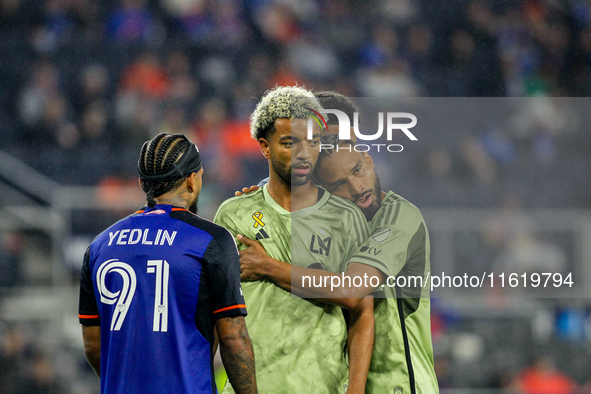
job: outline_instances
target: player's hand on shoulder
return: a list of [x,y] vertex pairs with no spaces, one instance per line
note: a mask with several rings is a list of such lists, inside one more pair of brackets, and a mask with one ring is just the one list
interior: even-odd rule
[[248,194],[257,190],[261,187],[259,186],[253,185],[250,187],[246,187],[242,188],[242,191],[237,191],[235,192],[235,196],[239,196],[243,195]]
[[244,281],[253,281],[261,279],[263,277],[262,270],[265,258],[269,258],[263,246],[258,241],[252,240],[247,237],[238,234],[237,239],[238,237],[239,242],[247,246],[247,248],[239,252],[240,258],[241,279]]

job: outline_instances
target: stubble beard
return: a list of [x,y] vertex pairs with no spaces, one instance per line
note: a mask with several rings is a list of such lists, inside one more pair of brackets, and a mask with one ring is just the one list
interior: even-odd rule
[[198,214],[198,196],[196,196],[194,200],[190,205],[188,210],[192,213],[196,215]]
[[375,198],[371,205],[366,208],[363,213],[369,221],[373,218],[379,209],[380,209],[382,200],[382,196],[381,185],[377,174],[374,169],[375,182],[374,183],[374,190]]
[[308,183],[311,177],[312,171],[311,171],[306,175],[301,175],[292,173],[291,169],[291,165],[286,166],[274,160],[273,156],[271,159],[271,163],[274,170],[281,180],[287,185],[291,187],[294,186],[302,186]]

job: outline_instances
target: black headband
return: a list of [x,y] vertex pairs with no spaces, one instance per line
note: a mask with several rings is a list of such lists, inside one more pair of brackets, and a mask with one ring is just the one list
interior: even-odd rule
[[197,172],[201,169],[202,165],[198,149],[195,144],[189,141],[190,144],[177,162],[166,172],[157,174],[148,174],[142,171],[142,166],[140,165],[141,159],[138,163],[138,172],[142,181],[153,182],[164,182],[173,181],[187,177],[193,172]]

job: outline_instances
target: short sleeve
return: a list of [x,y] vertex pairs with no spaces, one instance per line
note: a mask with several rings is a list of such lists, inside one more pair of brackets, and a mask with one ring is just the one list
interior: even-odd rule
[[349,262],[363,263],[378,269],[388,276],[398,276],[404,268],[416,267],[411,271],[420,275],[426,266],[428,243],[428,237],[426,227],[418,209],[406,206],[401,209],[400,215],[394,214],[386,217],[377,224],[370,236],[363,242],[358,250]]
[[402,268],[405,264],[409,239],[406,234],[398,229],[394,226],[386,226],[375,229],[371,235],[361,246],[350,260],[350,262],[355,262],[365,264],[376,268],[387,275],[395,276]]
[[238,252],[234,239],[228,231],[224,231],[221,235],[216,236],[210,243],[203,257],[207,267],[207,272],[214,320],[215,319],[234,316],[245,316],[247,313],[244,299],[240,283],[240,265]]
[[91,277],[92,277],[90,266],[90,245],[86,251],[83,262],[80,281],[79,310],[79,320],[82,325],[89,326],[96,326],[100,325],[100,318],[92,281]]

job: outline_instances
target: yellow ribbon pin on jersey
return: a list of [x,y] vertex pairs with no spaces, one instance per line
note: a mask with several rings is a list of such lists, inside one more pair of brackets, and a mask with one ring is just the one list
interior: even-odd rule
[[254,228],[256,228],[260,225],[262,228],[265,224],[262,222],[263,214],[264,213],[259,212],[255,212],[252,216],[252,217],[255,221],[255,223],[253,225]]

